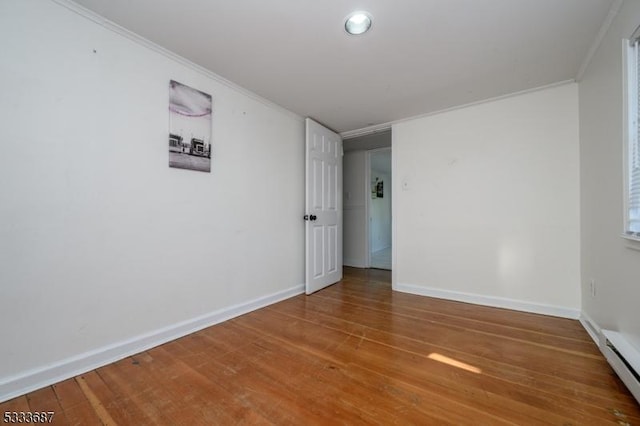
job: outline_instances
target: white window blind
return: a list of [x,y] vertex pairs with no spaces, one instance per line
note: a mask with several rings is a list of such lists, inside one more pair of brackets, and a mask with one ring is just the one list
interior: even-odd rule
[[629,121],[627,155],[628,160],[627,167],[627,212],[626,234],[636,237],[640,237],[640,120],[640,38],[636,36],[632,40],[629,57],[628,95],[629,97]]

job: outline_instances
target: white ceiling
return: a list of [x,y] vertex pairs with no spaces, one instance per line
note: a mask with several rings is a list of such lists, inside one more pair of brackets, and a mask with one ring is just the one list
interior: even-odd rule
[[[362,128],[576,78],[614,0],[235,0],[75,0],[80,4],[116,23],[302,116],[310,116],[340,132]],[[362,8],[374,16],[372,31],[361,36],[348,36],[343,29],[344,18],[351,12]]]

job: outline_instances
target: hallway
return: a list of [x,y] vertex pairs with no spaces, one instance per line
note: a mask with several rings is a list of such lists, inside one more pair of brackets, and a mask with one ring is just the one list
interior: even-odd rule
[[371,268],[390,270],[392,269],[391,253],[392,253],[391,247],[388,247],[381,250],[372,253],[371,258]]

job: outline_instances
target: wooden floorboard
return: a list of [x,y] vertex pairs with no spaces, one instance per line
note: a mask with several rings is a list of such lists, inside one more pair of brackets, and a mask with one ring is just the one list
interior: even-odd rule
[[578,321],[392,292],[389,271],[345,269],[344,280],[311,296],[298,296],[245,315],[87,373],[0,404],[0,412],[55,411],[54,424],[75,425],[210,425],[417,424],[455,425],[546,424],[569,425],[640,424],[640,407],[614,373]]

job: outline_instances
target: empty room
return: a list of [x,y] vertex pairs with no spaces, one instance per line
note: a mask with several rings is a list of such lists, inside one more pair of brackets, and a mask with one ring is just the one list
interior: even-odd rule
[[640,3],[636,0],[381,0],[312,2],[305,0],[1,0],[0,7],[1,148],[0,184],[0,414],[2,424],[47,423],[66,425],[405,424],[640,425]]

